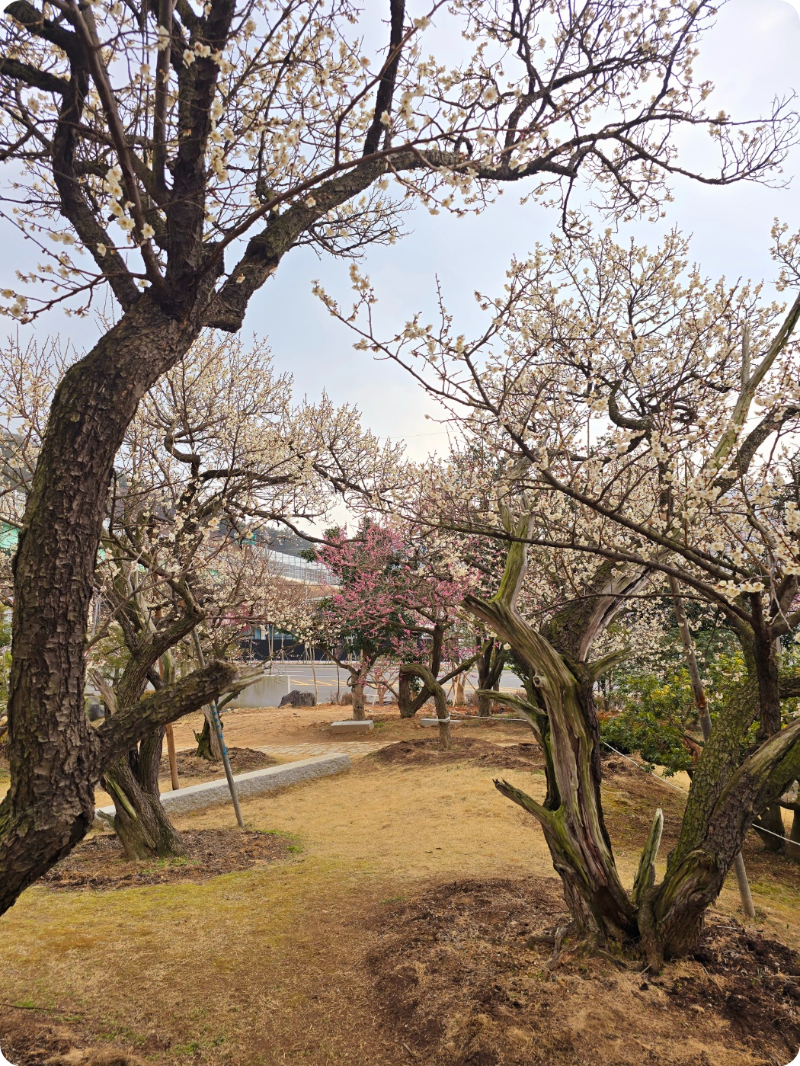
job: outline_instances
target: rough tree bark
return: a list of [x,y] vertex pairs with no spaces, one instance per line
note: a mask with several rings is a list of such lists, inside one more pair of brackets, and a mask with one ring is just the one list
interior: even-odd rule
[[82,838],[94,821],[94,788],[108,764],[101,763],[96,736],[83,707],[85,630],[92,593],[94,569],[114,457],[144,392],[187,351],[202,325],[190,311],[181,323],[164,313],[150,296],[143,294],[85,358],[70,368],[56,391],[35,474],[32,481],[14,565],[15,607],[13,622],[13,655],[8,712],[11,788],[0,809],[0,912],[14,901],[19,891],[47,870]]
[[[196,710],[221,691],[236,686],[236,669],[227,663],[213,662],[171,686],[166,686],[106,720],[96,729],[90,726],[82,706],[80,710],[88,731],[84,735],[77,726],[78,717],[64,726],[81,746],[72,751],[72,761],[58,761],[59,752],[56,748],[51,764],[56,782],[63,782],[63,790],[46,787],[50,782],[28,780],[35,775],[33,765],[22,779],[27,791],[23,793],[24,804],[20,804],[14,778],[9,792],[0,805],[0,914],[12,906],[22,891],[48,870],[82,838],[94,822],[93,792],[104,772],[132,748],[139,738],[156,728]],[[12,743],[12,751],[17,758],[21,745]],[[81,771],[80,777],[76,771],[76,761]]]
[[398,706],[401,718],[408,718],[413,717],[416,712],[413,706],[412,674],[406,672],[401,669],[398,678]]
[[490,717],[492,698],[489,691],[494,689],[499,683],[506,660],[505,653],[495,640],[485,642],[477,661],[479,688],[477,695],[479,717]]
[[[464,606],[513,648],[517,660],[528,668],[527,701],[505,695],[501,699],[524,712],[545,752],[548,794],[541,804],[505,781],[494,782],[499,791],[535,816],[542,828],[575,925],[579,933],[639,940],[651,966],[658,970],[665,957],[684,955],[695,948],[706,910],[717,896],[755,814],[782,795],[800,771],[800,720],[771,736],[741,762],[742,741],[759,710],[759,685],[751,676],[732,693],[702,753],[693,780],[677,846],[670,855],[665,880],[656,886],[654,864],[660,833],[660,811],[656,815],[630,896],[622,886],[604,823],[600,791],[600,767],[597,719],[592,698],[593,681],[612,659],[590,664],[587,659],[592,642],[615,613],[615,605],[642,583],[643,575],[616,573],[608,563],[600,567],[587,594],[561,612],[548,627],[548,637],[534,630],[517,613],[515,603],[526,569],[526,547],[518,541],[511,546],[499,591],[491,601],[468,595]],[[529,534],[528,519],[514,524],[507,518],[508,532],[524,540]]]
[[[702,680],[694,644],[679,585],[675,577],[669,576],[669,583],[675,614],[690,680],[696,709],[704,741],[708,741],[712,728],[712,724],[709,712],[705,685]],[[743,857],[740,852],[734,859],[734,867],[744,913],[750,919],[756,917]]]
[[[512,543],[498,594],[490,601],[469,595],[464,602],[468,610],[497,634],[500,640],[511,645],[517,657],[538,680],[535,687],[536,708],[525,701],[507,700],[525,713],[548,758],[548,805],[540,804],[506,782],[495,782],[499,791],[534,815],[541,825],[576,928],[581,934],[624,939],[638,935],[635,910],[618,876],[603,817],[600,793],[599,731],[591,695],[594,678],[587,666],[570,668],[562,655],[541,635],[523,621],[514,606],[526,572],[527,550],[523,543]],[[527,516],[513,531],[516,536],[528,537],[530,523]],[[572,632],[564,619],[561,630]]]
[[128,858],[134,860],[162,857],[176,857],[185,855],[185,848],[180,834],[172,824],[160,801],[159,776],[164,730],[160,727],[141,740],[138,749],[132,749],[103,775],[103,784],[114,800],[115,814],[112,824]]
[[358,721],[364,721],[366,717],[365,711],[364,684],[354,678],[351,688],[352,694],[352,719]]
[[[133,860],[157,857],[179,857],[186,854],[181,836],[172,824],[160,800],[159,775],[165,728],[161,725],[144,736],[138,744],[104,772],[102,783],[114,801],[115,813],[112,825],[122,844],[127,857]],[[137,642],[132,633],[128,634],[132,657],[114,692],[101,685],[107,706],[113,707],[116,713],[130,704],[133,698],[140,699],[144,688],[143,667],[148,664],[153,652],[153,639],[159,635],[151,629],[146,640]],[[175,683],[175,672],[172,654],[168,649],[159,658],[159,674],[149,671],[149,679],[157,691]],[[170,627],[168,639],[176,639],[195,624],[197,617],[192,614]],[[140,617],[141,627],[145,630],[146,620]]]
[[197,757],[210,761],[221,761],[222,755],[219,740],[211,722],[211,713],[207,708],[203,708],[204,718],[204,723],[200,732],[194,734],[197,742],[195,753]]
[[401,668],[401,674],[406,673],[417,676],[423,681],[425,688],[433,694],[439,723],[438,727],[439,733],[439,745],[444,750],[452,749],[452,739],[450,723],[450,715],[443,686],[437,681],[432,671],[426,666],[419,664],[404,664]]

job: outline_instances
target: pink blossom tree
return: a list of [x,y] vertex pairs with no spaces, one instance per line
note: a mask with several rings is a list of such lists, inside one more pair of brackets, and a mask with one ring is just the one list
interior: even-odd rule
[[[444,544],[432,537],[420,538],[397,527],[365,520],[355,537],[348,539],[343,531],[332,531],[316,555],[340,581],[334,593],[323,601],[314,621],[315,639],[348,673],[353,696],[353,718],[364,719],[364,688],[371,670],[382,657],[401,662],[398,690],[402,713],[410,717],[430,696],[436,700],[442,744],[450,746],[449,724],[443,685],[475,661],[463,662],[468,645],[458,613],[466,592],[476,584],[477,574]],[[416,675],[422,682],[422,690],[412,699],[410,681]],[[444,662],[454,666],[442,679],[438,676]]]

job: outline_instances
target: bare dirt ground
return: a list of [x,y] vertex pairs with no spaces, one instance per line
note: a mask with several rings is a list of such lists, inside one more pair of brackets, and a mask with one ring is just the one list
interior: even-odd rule
[[[522,726],[456,726],[454,751],[438,753],[435,733],[387,712],[373,735],[396,745],[355,759],[352,772],[244,801],[249,830],[275,833],[293,845],[284,856],[216,876],[103,891],[34,886],[0,922],[0,1047],[15,1066],[189,1066],[370,1065],[515,1066],[526,1063],[556,1066],[785,1066],[797,1050],[800,973],[795,957],[773,941],[800,948],[800,867],[765,854],[759,842],[748,841],[745,853],[759,915],[743,932],[735,885],[728,883],[710,917],[711,935],[697,958],[668,966],[658,979],[633,971],[633,957],[600,958],[577,951],[552,971],[548,944],[530,940],[563,920],[563,905],[541,832],[530,817],[496,793],[492,778],[505,777],[540,799],[545,789],[540,758]],[[605,804],[622,875],[629,885],[656,805],[666,813],[665,856],[677,830],[683,796],[616,758],[606,762]],[[297,711],[233,712],[225,728],[229,744],[252,748],[326,737],[326,725],[345,708],[314,708]],[[236,825],[227,806],[180,818],[181,831],[230,830]]]
[[[255,748],[268,745],[331,744],[336,750],[346,750],[347,745],[365,740],[387,742],[430,736],[431,729],[420,726],[418,718],[402,720],[395,705],[366,707],[367,716],[376,723],[371,733],[354,736],[331,735],[330,726],[333,721],[351,718],[351,708],[344,706],[318,705],[310,708],[237,709],[225,712],[222,717],[227,746]],[[529,730],[525,724],[486,722],[473,719],[453,726],[453,733],[491,730],[494,741],[529,739]],[[202,729],[203,717],[198,714],[183,719],[174,726],[177,749],[195,748],[194,734]]]
[[74,850],[43,877],[41,883],[53,889],[112,889],[190,881],[203,882],[218,875],[285,858],[293,848],[290,840],[278,834],[249,831],[243,833],[237,829],[221,829],[189,830],[181,834],[187,855],[180,857],[137,862],[127,860],[118,839],[112,834],[94,835],[80,843]]
[[[176,764],[180,787],[223,778],[225,773],[222,760],[209,760],[199,757],[191,750],[183,750],[176,753]],[[246,773],[274,765],[279,761],[264,752],[247,748],[228,748],[228,755],[233,774]],[[162,781],[167,781],[171,778],[168,756],[164,755],[161,760],[160,775]]]

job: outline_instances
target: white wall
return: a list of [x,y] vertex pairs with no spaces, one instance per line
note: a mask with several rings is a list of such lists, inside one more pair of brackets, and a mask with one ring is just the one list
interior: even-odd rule
[[277,707],[282,697],[290,692],[288,675],[268,675],[243,690],[236,698],[226,705],[226,708],[248,708]]

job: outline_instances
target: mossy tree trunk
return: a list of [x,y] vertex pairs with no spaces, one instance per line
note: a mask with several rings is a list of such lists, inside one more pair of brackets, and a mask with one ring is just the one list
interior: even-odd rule
[[[142,859],[185,855],[185,848],[180,835],[171,822],[160,800],[159,776],[165,729],[161,726],[145,735],[136,747],[131,749],[105,772],[102,783],[113,799],[115,810],[113,827],[129,859]],[[159,657],[159,672],[136,670],[140,660],[147,663],[149,640],[156,632],[140,598],[134,594],[120,613],[122,627],[132,657],[115,691],[105,691],[106,702],[113,706],[115,711],[127,705],[128,700],[141,696],[146,677],[157,690],[174,683],[176,673],[172,654],[168,649]],[[193,627],[197,616],[191,613],[173,627],[176,636]]]
[[[659,968],[664,957],[685,955],[696,946],[706,909],[716,898],[756,813],[777,800],[800,771],[800,720],[764,740],[743,762],[741,752],[747,732],[759,713],[765,678],[751,674],[732,691],[695,769],[678,843],[670,856],[664,882],[655,885],[655,861],[662,819],[658,811],[630,895],[622,886],[604,822],[600,789],[599,729],[592,696],[594,680],[614,657],[590,665],[587,652],[615,613],[615,604],[642,585],[643,574],[616,572],[611,564],[602,564],[585,596],[568,606],[548,624],[546,635],[527,624],[516,611],[516,599],[526,571],[526,547],[516,542],[510,548],[499,592],[491,601],[468,595],[464,606],[513,648],[516,660],[528,669],[527,699],[500,697],[525,713],[545,752],[548,792],[541,804],[505,781],[494,782],[499,791],[531,813],[541,825],[575,925],[582,934],[639,939],[652,967]],[[507,518],[509,532],[520,538],[528,537],[528,519],[515,525]]]
[[161,802],[158,782],[164,733],[164,729],[157,729],[143,739],[138,746],[115,764],[104,776],[104,785],[113,798],[115,806],[114,829],[122,844],[127,857],[134,860],[185,855],[185,848],[179,833],[172,824]]
[[194,733],[197,744],[195,752],[197,757],[210,761],[221,761],[222,753],[218,736],[211,720],[211,711],[207,708],[203,708],[204,716],[204,722],[200,733]]

